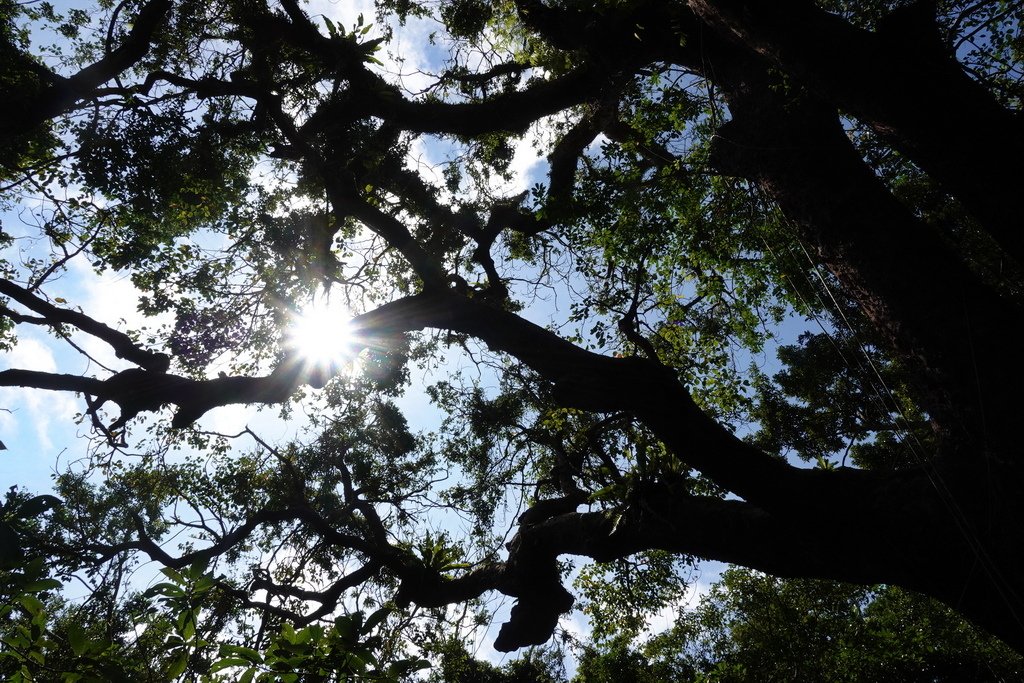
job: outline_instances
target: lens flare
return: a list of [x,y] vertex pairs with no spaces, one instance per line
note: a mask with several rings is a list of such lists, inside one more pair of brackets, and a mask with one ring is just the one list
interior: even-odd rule
[[345,307],[332,302],[327,295],[317,295],[303,309],[294,316],[288,334],[288,342],[302,360],[317,367],[325,369],[331,368],[336,369],[346,362],[352,360],[354,341],[354,334],[351,322],[351,314]]

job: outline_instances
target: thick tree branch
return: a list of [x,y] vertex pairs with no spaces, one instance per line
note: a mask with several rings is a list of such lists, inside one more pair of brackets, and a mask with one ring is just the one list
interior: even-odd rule
[[568,208],[571,203],[576,171],[580,157],[601,131],[599,126],[591,117],[586,117],[570,129],[558,142],[548,156],[549,166],[549,180],[548,195],[555,209],[562,207]]
[[496,78],[504,77],[519,76],[532,68],[529,64],[512,61],[512,62],[499,63],[486,71],[477,73],[452,70],[441,74],[442,81],[453,81],[478,87],[483,89]]
[[0,372],[0,386],[7,386],[26,387],[57,391],[77,392],[92,395],[96,395],[103,390],[103,381],[92,378],[75,375],[60,374],[20,369],[9,369]]
[[515,356],[554,384],[556,399],[564,405],[595,411],[631,411],[651,427],[681,459],[733,492],[769,509],[790,508],[801,498],[803,505],[829,505],[835,502],[834,481],[869,481],[873,476],[864,472],[846,472],[840,475],[794,468],[740,440],[700,410],[669,368],[641,358],[613,358],[589,352],[518,316],[451,293],[437,293],[411,297],[388,304],[355,320],[356,328],[368,336],[433,327],[461,332],[480,339],[493,349]]
[[444,288],[446,284],[445,273],[437,259],[431,256],[399,220],[358,197],[352,189],[342,187],[340,182],[332,182],[330,196],[336,213],[342,218],[349,216],[357,219],[382,238],[403,256],[423,283],[425,289],[434,290]]
[[142,8],[132,28],[121,45],[99,60],[69,77],[52,74],[46,79],[47,83],[31,98],[15,107],[5,107],[0,117],[0,128],[5,136],[17,136],[28,132],[44,122],[69,110],[80,100],[89,97],[96,88],[133,66],[145,55],[158,28],[171,8],[171,0],[153,0]]
[[711,62],[729,101],[733,119],[721,127],[712,146],[711,161],[721,172],[756,180],[800,228],[802,238],[839,279],[886,340],[920,371],[919,389],[926,408],[951,431],[972,435],[974,453],[984,452],[983,443],[1001,446],[1017,441],[1012,414],[1024,365],[1005,331],[1012,328],[1020,309],[988,288],[940,239],[936,231],[919,220],[891,194],[862,160],[843,131],[835,108],[810,95],[788,92],[755,63],[722,58]]
[[[790,467],[741,441],[699,410],[672,371],[656,363],[636,358],[613,358],[591,353],[518,316],[445,290],[402,299],[355,318],[353,324],[363,343],[370,344],[374,338],[431,327],[461,332],[477,337],[494,349],[517,357],[555,385],[556,396],[563,404],[594,411],[631,411],[647,422],[686,462],[741,496],[768,506],[793,505],[793,496],[821,474]],[[80,392],[120,405],[122,414],[112,428],[118,428],[142,411],[153,411],[168,403],[180,407],[172,424],[178,427],[189,425],[210,409],[234,403],[278,403],[286,400],[300,385],[309,381],[311,371],[300,360],[292,358],[284,360],[269,377],[226,377],[198,380],[138,369],[122,371],[105,380],[20,370],[0,371],[0,385]],[[827,489],[819,495],[829,497]]]
[[874,33],[859,28],[805,0],[766,2],[759,0],[690,0],[689,5],[710,25],[804,81],[841,108],[854,114],[935,178],[950,193],[959,199],[1013,259],[1024,263],[1024,231],[1020,230],[1020,217],[1012,202],[993,201],[993,197],[1012,197],[1019,191],[1020,173],[1009,172],[1024,158],[1024,124],[1019,116],[1001,106],[980,84],[970,78],[956,61],[951,49],[941,43],[932,2],[917,2],[895,12]]
[[[572,597],[560,584],[557,561],[560,555],[582,556],[605,562],[654,549],[742,564],[781,576],[813,576],[868,584],[886,581],[921,589],[919,573],[912,568],[920,545],[902,536],[903,525],[892,525],[894,519],[935,525],[931,518],[937,498],[927,495],[917,511],[898,513],[900,495],[928,485],[917,476],[896,475],[870,497],[837,506],[834,516],[826,517],[828,530],[818,528],[815,515],[773,515],[747,502],[688,495],[665,483],[646,487],[632,505],[612,511],[561,514],[523,527],[508,545],[509,555],[505,563],[487,565],[454,580],[425,572],[417,581],[402,582],[401,601],[434,606],[463,600],[479,591],[494,590],[519,598],[508,623],[503,626],[494,647],[504,652],[548,640],[560,615],[572,607]],[[893,566],[880,568],[866,552],[866,548],[903,543],[906,551],[893,557]],[[886,496],[889,516],[876,514],[878,496]]]
[[177,405],[179,409],[172,423],[175,427],[183,427],[191,424],[212,408],[237,403],[279,403],[287,400],[297,388],[311,376],[312,372],[300,361],[294,359],[283,362],[272,375],[261,377],[222,377],[210,380],[196,380],[156,371],[137,369],[125,370],[103,380],[81,376],[16,369],[0,371],[0,386],[15,386],[81,393],[98,398],[99,402],[91,407],[95,411],[106,401],[116,403],[121,409],[121,415],[110,429],[118,429],[143,411],[157,411],[163,405]]
[[522,133],[537,120],[588,100],[604,85],[607,74],[594,66],[584,65],[563,76],[551,80],[532,83],[524,90],[500,94],[480,101],[465,103],[450,103],[431,101],[411,101],[404,98],[396,88],[366,71],[365,83],[355,83],[353,93],[337,101],[324,104],[304,127],[303,132],[317,131],[343,121],[376,116],[413,133],[445,133],[469,137],[492,132]]

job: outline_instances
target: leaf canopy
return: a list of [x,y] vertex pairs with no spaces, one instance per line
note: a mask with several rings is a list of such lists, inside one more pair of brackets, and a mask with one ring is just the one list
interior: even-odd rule
[[[938,2],[576,2],[379,0],[372,16],[284,0],[129,0],[65,9],[0,0],[0,208],[0,349],[9,352],[0,387],[76,395],[83,448],[55,474],[53,496],[12,489],[0,510],[0,560],[5,586],[0,671],[13,680],[405,680],[433,662],[452,680],[564,679],[551,652],[538,650],[502,669],[470,661],[465,646],[491,619],[488,595],[515,599],[493,644],[503,652],[547,642],[578,598],[596,647],[582,647],[578,680],[606,680],[625,671],[730,679],[794,663],[777,653],[798,647],[837,678],[896,671],[896,651],[920,674],[963,633],[974,663],[1004,651],[913,590],[945,602],[1018,649],[1024,644],[1018,407],[1024,364],[1009,332],[1020,315],[1024,247],[1017,229],[1021,132],[1021,3]],[[847,582],[789,581],[732,569],[698,610],[636,650],[655,613],[678,605],[699,559],[730,561],[772,574]],[[351,322],[316,360],[295,325],[318,300]],[[112,279],[126,283],[123,299],[96,301],[87,289]],[[47,350],[57,368],[17,364],[31,344]],[[85,585],[82,603],[60,596],[57,579]],[[942,625],[937,635],[906,637],[923,623]],[[219,429],[233,410],[246,416],[237,429]]]

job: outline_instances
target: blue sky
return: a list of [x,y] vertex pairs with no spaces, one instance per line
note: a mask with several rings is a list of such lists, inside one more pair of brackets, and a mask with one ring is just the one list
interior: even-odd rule
[[[11,412],[0,412],[0,437],[9,449],[0,453],[0,486],[18,485],[34,491],[48,490],[54,466],[65,467],[86,455],[88,424],[77,424],[74,417],[86,408],[81,398],[70,394],[29,389],[0,388],[0,406]],[[47,293],[122,331],[160,324],[160,320],[144,319],[135,308],[138,296],[126,273],[95,274],[87,262],[77,262]],[[41,328],[21,326],[18,346],[0,357],[0,369],[16,367],[59,372],[105,375],[105,371]],[[409,90],[416,92],[432,82],[423,72],[439,69],[442,54],[439,48],[431,48],[427,36],[438,27],[429,21],[411,20],[405,27],[396,27],[396,40],[386,49],[401,53],[405,60],[401,66],[385,58],[384,70]],[[230,406],[212,410],[200,423],[203,428],[223,433],[237,433],[250,426],[270,444],[294,438],[305,424],[300,407],[293,422],[282,421],[274,408],[263,410],[245,406]],[[5,231],[16,239],[0,256],[12,262],[38,254],[44,246],[32,239],[36,232],[30,214],[47,208],[40,199],[29,199],[16,210],[0,215]],[[509,197],[544,179],[547,166],[528,137],[517,146],[512,165],[514,180],[499,189]],[[349,29],[361,12],[367,22],[375,21],[372,1],[343,2],[313,1],[310,13],[322,13]],[[414,429],[434,429],[439,414],[421,392],[410,392],[400,401]],[[445,160],[451,146],[426,139],[415,145],[412,156],[425,176],[439,183],[440,173],[432,169]],[[563,321],[567,311],[559,309],[559,302],[569,300],[566,290],[555,287],[550,297],[529,309],[529,317],[540,324]],[[130,366],[115,357],[106,345],[79,333],[73,339],[101,363],[116,371]],[[715,562],[702,565],[684,602],[691,604],[717,577],[722,565]],[[499,662],[507,657],[491,649],[495,629],[479,633],[478,655]],[[579,612],[563,618],[563,627],[583,637],[587,627]],[[414,386],[421,387],[445,372],[414,370]],[[807,324],[793,320],[780,331],[780,337],[791,341]],[[652,629],[666,626],[672,621],[672,608],[651,617]],[[774,363],[773,349],[754,360],[770,369]],[[448,356],[455,367],[468,367],[465,360],[453,353]],[[497,600],[506,611],[512,602],[498,595]]]

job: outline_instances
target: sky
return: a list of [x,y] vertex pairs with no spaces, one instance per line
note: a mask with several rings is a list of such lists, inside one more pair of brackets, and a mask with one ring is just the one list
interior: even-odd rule
[[[0,438],[8,448],[0,453],[0,487],[15,485],[34,491],[46,491],[56,467],[65,467],[86,455],[88,425],[75,420],[85,407],[81,398],[68,393],[0,387],[0,416]],[[126,273],[105,273],[98,277],[86,261],[78,260],[48,292],[102,322],[120,330],[159,325],[162,320],[144,319],[135,307],[139,296]],[[73,348],[36,327],[21,326],[17,347],[0,357],[0,369],[22,368],[83,374],[104,373]],[[431,83],[426,73],[440,67],[440,50],[430,47],[429,34],[438,27],[429,21],[412,19],[403,27],[396,26],[396,38],[386,50],[401,54],[405,61],[400,65],[382,54],[383,70],[413,93]],[[303,420],[281,421],[276,410],[237,405],[215,409],[201,420],[201,427],[223,433],[237,433],[251,426],[269,443],[278,443],[296,437],[305,424]],[[43,246],[32,239],[37,230],[24,212],[46,208],[38,198],[0,216],[4,231],[16,238],[13,245],[0,252],[0,256],[13,262],[38,254]],[[514,180],[499,189],[511,196],[544,179],[547,166],[528,137],[517,145],[512,167]],[[650,628],[653,633],[671,624],[676,610],[692,607],[724,568],[719,562],[701,564],[684,598],[650,618]],[[373,3],[366,0],[346,1],[312,0],[309,13],[326,15],[350,30],[361,12],[366,22],[376,21]],[[435,182],[441,180],[435,166],[444,161],[449,147],[427,139],[419,141],[413,152],[415,167]],[[422,394],[411,393],[400,401],[414,428],[432,429],[439,414]],[[116,371],[131,365],[116,358],[104,343],[79,333],[72,339],[102,364]],[[492,649],[496,628],[478,634],[477,655],[496,663],[509,657]],[[542,324],[560,317],[557,294],[530,311],[534,320]],[[562,618],[561,627],[583,638],[589,628],[582,614],[575,612]],[[500,624],[512,601],[501,596],[495,597],[502,606],[496,621]],[[771,364],[770,353],[764,354],[764,364]],[[466,363],[452,356],[451,364]],[[422,378],[414,386],[428,383]],[[376,27],[367,37],[375,37]]]

